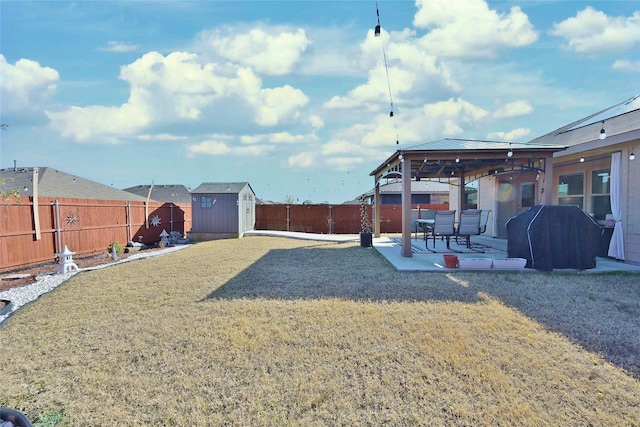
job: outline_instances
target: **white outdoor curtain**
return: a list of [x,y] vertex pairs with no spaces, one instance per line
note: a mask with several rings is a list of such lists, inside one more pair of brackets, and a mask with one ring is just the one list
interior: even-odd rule
[[621,187],[622,175],[621,164],[622,152],[612,152],[611,171],[610,194],[611,209],[615,224],[608,251],[608,256],[623,260],[625,259],[624,246],[624,236],[622,224],[621,197]]

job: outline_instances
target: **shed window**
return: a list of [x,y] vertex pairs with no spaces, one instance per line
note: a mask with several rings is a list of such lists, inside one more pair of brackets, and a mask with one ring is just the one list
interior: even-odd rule
[[212,208],[213,204],[213,198],[211,197],[203,196],[201,199],[201,207],[204,208]]

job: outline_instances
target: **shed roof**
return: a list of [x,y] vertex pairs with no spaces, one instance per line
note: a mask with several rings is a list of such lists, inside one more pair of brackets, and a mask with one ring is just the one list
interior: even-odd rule
[[[38,167],[37,171],[38,181],[38,196],[45,197],[75,198],[82,199],[111,200],[143,201],[147,199],[137,195],[64,172],[48,167]],[[12,168],[0,169],[0,177],[4,181],[1,185],[5,190],[18,189],[21,196],[32,196],[33,186],[34,167]]]
[[255,194],[252,189],[248,182],[204,182],[199,186],[191,192],[201,194],[201,193],[214,194],[226,194],[224,193],[235,194],[240,193],[244,188],[248,186],[250,188],[251,192]]
[[173,203],[191,203],[191,192],[186,186],[182,185],[139,185],[132,187],[126,188],[123,190],[140,196],[146,198],[149,194],[149,189],[153,186],[150,197],[154,201]]

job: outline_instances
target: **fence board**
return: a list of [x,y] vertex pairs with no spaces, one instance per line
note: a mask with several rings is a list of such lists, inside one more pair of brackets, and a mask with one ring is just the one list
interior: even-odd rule
[[[142,242],[149,245],[159,242],[162,230],[179,232],[184,234],[191,229],[191,204],[177,204],[149,202],[148,215],[144,202],[113,201],[40,197],[38,201],[41,231],[41,239],[36,241],[32,210],[34,205],[29,197],[20,197],[19,202],[9,201],[0,203],[0,272],[8,271],[54,261],[55,256],[66,244],[79,258],[106,253],[107,248],[114,240],[123,244],[129,241]],[[268,230],[293,231],[327,234],[358,234],[361,230],[360,205],[327,205],[274,204],[270,205],[256,205],[256,229]],[[381,205],[381,233],[400,233],[402,229],[401,205]],[[448,209],[448,205],[418,205],[423,209]],[[369,222],[373,225],[373,206],[366,205]],[[160,222],[154,225],[151,221],[156,216]]]
[[130,240],[139,241],[149,245],[159,242],[162,230],[179,232],[184,235],[191,227],[191,205],[156,202],[149,202],[149,217],[157,216],[160,222],[156,224],[147,223],[145,202],[113,201],[40,197],[38,200],[41,231],[41,239],[36,241],[33,217],[33,203],[29,197],[21,197],[16,201],[10,200],[0,204],[0,271],[7,271],[45,263],[53,262],[56,254],[66,245],[78,258],[105,253],[109,245],[115,241],[125,244]]

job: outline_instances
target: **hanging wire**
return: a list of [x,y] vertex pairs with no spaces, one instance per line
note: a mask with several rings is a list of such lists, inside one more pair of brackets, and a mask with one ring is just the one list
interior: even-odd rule
[[[388,86],[390,105],[390,117],[393,118],[394,126],[396,133],[396,144],[399,144],[399,137],[398,130],[397,121],[394,114],[394,107],[390,82],[389,71],[387,61],[386,52],[384,47],[384,43],[381,38],[381,43],[386,74]],[[374,32],[375,37],[381,37],[381,30],[380,16],[378,4],[377,0],[376,1],[377,25]]]

